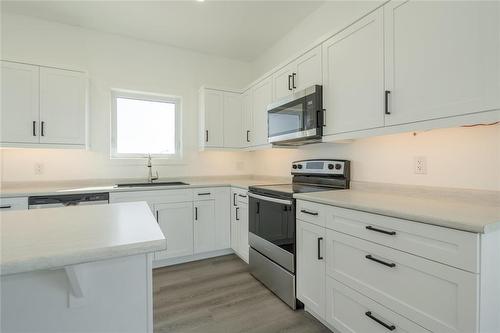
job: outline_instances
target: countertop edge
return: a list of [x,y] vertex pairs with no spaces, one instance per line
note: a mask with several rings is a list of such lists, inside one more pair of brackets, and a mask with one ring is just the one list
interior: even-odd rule
[[435,217],[429,216],[416,215],[394,210],[385,210],[372,207],[367,207],[363,205],[359,205],[331,200],[325,200],[307,197],[307,194],[298,194],[293,197],[297,199],[322,204],[343,208],[355,210],[384,216],[403,219],[418,223],[422,223],[445,228],[458,230],[461,231],[482,234],[488,233],[500,230],[500,221],[494,222],[481,227],[473,226],[450,220],[440,219]]
[[118,246],[79,251],[74,253],[57,255],[56,256],[32,258],[28,260],[9,263],[0,263],[0,276],[4,276],[46,270],[60,269],[69,266],[112,259],[122,257],[144,254],[166,249],[167,244],[165,239],[158,239],[156,240],[146,241],[129,244],[124,244]]

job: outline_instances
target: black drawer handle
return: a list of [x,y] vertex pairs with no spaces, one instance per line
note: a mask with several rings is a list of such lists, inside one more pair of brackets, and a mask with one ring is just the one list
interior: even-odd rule
[[43,120],[41,123],[41,136],[45,136],[45,123]]
[[199,220],[198,219],[198,207],[195,207],[195,221]]
[[198,196],[204,196],[212,194],[209,192],[203,192],[205,193],[198,193]]
[[321,255],[321,242],[323,239],[323,237],[319,237],[317,240],[317,244],[318,256],[318,260],[320,260],[324,259]]
[[0,206],[0,209],[9,209],[13,207],[10,205],[2,205],[4,206]]
[[381,320],[377,318],[372,315],[371,311],[368,311],[364,314],[367,316],[371,319],[378,323],[386,328],[391,331],[395,330],[397,328],[393,325],[390,325],[385,323]]
[[233,193],[233,206],[237,206],[236,201],[236,193]]
[[305,210],[301,210],[302,213],[310,215],[317,216],[320,214],[316,212],[312,212]]
[[249,142],[250,142],[249,136],[250,132],[250,130],[247,130],[246,133],[246,141]]
[[239,218],[238,211],[239,213],[239,208],[241,207],[236,207],[235,214],[235,218],[238,222],[240,220]]
[[382,260],[376,258],[371,255],[366,255],[365,258],[381,264],[389,267],[393,268],[397,265],[394,263],[389,263]]
[[238,194],[238,196],[243,198],[247,198],[247,196],[246,195]]
[[366,226],[365,228],[369,230],[377,232],[382,233],[389,235],[396,235],[396,232],[394,231],[388,231],[377,228],[370,226]]
[[391,91],[387,90],[385,92],[385,113],[386,115],[390,115],[391,113],[389,109],[389,96],[391,93]]
[[207,142],[208,144],[209,138],[209,131],[208,130],[204,131],[206,132],[205,135],[205,142]]
[[159,213],[157,209],[156,214],[156,218],[158,224],[159,222]]
[[292,90],[291,83],[292,75],[288,75],[288,90],[292,91],[290,90]]
[[36,136],[36,121],[33,121],[32,126],[32,135],[35,136]]
[[295,78],[297,74],[296,73],[292,73],[292,88],[295,89],[297,88],[295,84]]

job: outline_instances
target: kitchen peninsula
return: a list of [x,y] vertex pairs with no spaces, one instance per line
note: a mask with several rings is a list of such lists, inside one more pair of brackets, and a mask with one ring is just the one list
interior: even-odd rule
[[1,238],[1,332],[53,332],[57,331],[72,332],[152,332],[152,253],[166,248],[166,241],[164,236],[145,202],[136,202],[105,205],[84,206],[2,212],[0,216]]

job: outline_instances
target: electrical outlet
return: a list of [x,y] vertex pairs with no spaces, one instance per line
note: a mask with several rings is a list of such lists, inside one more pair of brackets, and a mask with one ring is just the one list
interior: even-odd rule
[[417,174],[427,174],[427,164],[426,157],[424,156],[418,156],[414,158],[414,173]]
[[35,163],[34,167],[34,171],[35,175],[42,175],[44,170],[44,167],[42,163]]

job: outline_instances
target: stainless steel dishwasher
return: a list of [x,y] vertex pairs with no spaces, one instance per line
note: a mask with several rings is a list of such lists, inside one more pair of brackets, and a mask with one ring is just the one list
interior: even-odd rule
[[90,193],[72,194],[58,195],[36,196],[30,196],[28,199],[28,208],[31,209],[59,207],[82,205],[86,205],[109,204],[109,192],[102,192],[100,193]]

